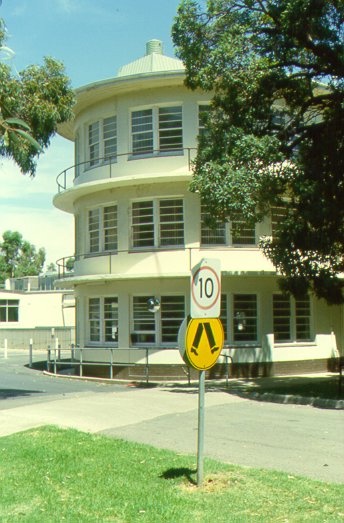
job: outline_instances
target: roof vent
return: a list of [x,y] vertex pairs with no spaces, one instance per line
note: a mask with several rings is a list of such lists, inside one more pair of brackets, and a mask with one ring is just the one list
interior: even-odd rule
[[150,55],[154,53],[161,54],[163,54],[163,46],[161,41],[156,39],[155,39],[148,41],[146,44],[146,55]]

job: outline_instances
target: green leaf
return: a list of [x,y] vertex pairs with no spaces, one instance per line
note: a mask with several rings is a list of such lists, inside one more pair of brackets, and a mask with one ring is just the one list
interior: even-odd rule
[[20,129],[15,129],[13,132],[17,133],[30,143],[31,145],[39,151],[41,152],[43,150],[39,143],[28,133],[27,132]]
[[30,131],[31,130],[29,125],[24,121],[22,119],[11,117],[12,118],[7,118],[5,121],[6,124],[11,125],[16,125],[22,127],[28,131]]

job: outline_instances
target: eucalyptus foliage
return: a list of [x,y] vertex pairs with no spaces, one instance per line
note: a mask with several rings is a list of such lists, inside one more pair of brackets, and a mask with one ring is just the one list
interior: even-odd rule
[[[36,162],[40,153],[49,146],[51,138],[55,134],[58,124],[68,120],[72,117],[72,107],[74,103],[74,95],[68,78],[64,72],[64,66],[53,58],[45,57],[42,66],[33,65],[18,73],[14,72],[10,66],[4,62],[0,62],[0,156],[13,159],[24,174],[34,175],[36,170]],[[5,24],[0,18],[0,48],[3,48],[6,36]]]
[[42,271],[45,260],[46,254],[44,247],[37,250],[35,246],[23,238],[22,234],[16,231],[5,231],[2,238],[2,242],[0,242],[0,282],[2,283],[8,278],[28,276],[39,275]]
[[180,5],[173,29],[173,37],[179,57],[185,62],[187,87],[212,92],[211,111],[206,123],[207,131],[200,140],[191,190],[199,193],[213,221],[228,219],[239,212],[252,224],[270,215],[273,206],[284,206],[286,216],[280,221],[278,235],[261,239],[261,247],[283,277],[282,288],[296,295],[311,290],[331,303],[343,303],[343,280],[339,277],[344,270],[344,56],[344,4],[342,0],[211,0],[205,1],[183,0]]

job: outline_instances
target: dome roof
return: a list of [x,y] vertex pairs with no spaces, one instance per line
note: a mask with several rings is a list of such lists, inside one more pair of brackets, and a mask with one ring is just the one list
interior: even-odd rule
[[163,54],[162,46],[162,42],[158,40],[150,40],[146,45],[146,54],[141,58],[121,67],[118,72],[117,77],[124,77],[134,75],[146,74],[158,72],[171,71],[184,71],[185,69],[184,64],[178,59],[169,57]]

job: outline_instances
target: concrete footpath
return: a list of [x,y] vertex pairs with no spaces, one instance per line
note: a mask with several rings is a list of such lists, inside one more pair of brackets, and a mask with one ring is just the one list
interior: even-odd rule
[[[62,390],[71,382],[71,378],[65,378],[65,387],[59,378],[44,376],[40,372],[25,369],[25,379],[33,378],[32,390],[26,385],[26,392],[37,393],[35,398],[29,394],[27,400],[17,397],[4,400],[0,410],[0,437],[29,429],[49,424],[130,440],[158,447],[195,455],[197,451],[198,409],[198,388],[177,385],[143,388],[130,386],[92,385],[93,390],[88,390],[74,382],[72,391],[65,393],[50,393],[48,388],[58,380]],[[283,404],[271,403],[242,398],[225,389],[221,390],[207,386],[205,400],[205,434],[204,451],[206,456],[230,463],[261,468],[268,468],[330,482],[344,483],[344,410],[319,409],[306,405]],[[44,387],[49,391],[43,395],[38,394]],[[17,368],[15,372],[23,372]]]

